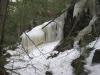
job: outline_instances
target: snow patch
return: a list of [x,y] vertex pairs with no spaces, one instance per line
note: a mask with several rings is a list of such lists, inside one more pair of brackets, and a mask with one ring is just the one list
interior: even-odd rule
[[94,47],[94,48],[93,52],[92,50],[88,58],[86,58],[86,65],[84,67],[86,71],[90,71],[91,72],[87,75],[100,75],[100,64],[92,64],[92,60],[95,52],[97,50],[95,49],[100,49],[100,38],[90,43],[88,46],[88,47],[92,48],[90,47]]
[[[43,44],[37,47],[41,50],[41,52],[36,49],[36,48],[31,51],[29,55],[31,57],[30,59],[27,55],[15,56],[10,57],[8,61],[10,62],[6,65],[4,66],[9,69],[15,69],[12,71],[14,71],[22,75],[45,75],[46,70],[47,71],[51,71],[53,74],[54,75],[73,75],[73,69],[71,65],[71,62],[75,59],[79,57],[80,55],[79,51],[78,51],[75,49],[67,50],[64,52],[60,53],[57,57],[53,58],[51,58],[47,59],[47,58],[51,53],[55,53],[56,52],[57,54],[57,51],[53,51],[54,48],[57,44],[58,46],[59,41],[54,42],[45,44]],[[9,52],[13,55],[16,53],[13,52]],[[15,75],[15,73],[12,73],[12,75]],[[7,72],[11,73],[10,71]],[[42,55],[41,53],[42,51]]]

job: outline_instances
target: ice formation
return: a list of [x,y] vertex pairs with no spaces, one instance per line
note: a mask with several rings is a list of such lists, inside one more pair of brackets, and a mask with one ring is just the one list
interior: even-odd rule
[[[63,30],[64,22],[64,18],[66,15],[66,13],[63,14],[59,17],[55,19],[55,20],[50,23],[49,22],[51,21],[46,22],[41,25],[37,26],[30,31],[25,33],[25,31],[21,36],[22,40],[22,44],[25,49],[28,50],[32,50],[32,49],[34,46],[35,44],[37,46],[44,43],[51,42],[55,41],[60,40],[63,38]],[[46,24],[47,26],[44,28],[43,28]]]

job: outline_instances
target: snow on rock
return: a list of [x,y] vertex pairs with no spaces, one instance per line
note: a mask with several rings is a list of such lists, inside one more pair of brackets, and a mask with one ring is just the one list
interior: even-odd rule
[[87,75],[100,75],[100,64],[92,64],[92,60],[95,52],[97,50],[95,49],[100,49],[100,38],[98,39],[97,39],[89,44],[87,47],[91,47],[89,48],[94,47],[94,50],[91,51],[89,56],[90,57],[86,58],[86,65],[84,66],[85,70],[91,72]]
[[[51,58],[47,59],[48,55],[49,57],[51,53],[57,53],[57,51],[53,51],[54,47],[60,42],[58,41],[54,42],[45,44],[43,44],[37,47],[41,50],[41,52],[35,48],[31,51],[29,55],[32,58],[30,58],[25,54],[26,55],[15,56],[14,57],[15,51],[13,55],[10,50],[10,54],[11,53],[13,56],[8,59],[6,59],[10,62],[6,65],[4,66],[9,69],[13,69],[13,71],[17,72],[15,73],[14,73],[12,71],[12,75],[18,75],[16,73],[19,73],[19,74],[24,75],[45,75],[46,71],[48,71],[52,72],[53,75],[73,75],[73,69],[71,65],[71,62],[75,59],[79,57],[80,55],[79,51],[78,51],[75,49],[67,50],[64,52],[60,53],[57,57],[53,58]],[[16,53],[19,51],[17,50],[21,51],[22,50],[16,49]],[[10,73],[11,73],[9,70],[7,71]]]
[[80,0],[75,4],[73,13],[73,17],[75,17],[79,16],[82,12],[84,8],[87,1],[88,0]]
[[53,75],[73,75],[73,69],[71,65],[71,63],[74,59],[78,58],[80,54],[79,53],[77,50],[73,49],[72,50],[66,51],[64,52],[59,54],[59,56],[57,56],[57,57],[50,60],[50,67],[49,65],[50,69],[49,70],[53,72]]
[[92,65],[94,66],[90,67],[91,73],[88,75],[100,75],[100,64],[95,64],[97,65]]

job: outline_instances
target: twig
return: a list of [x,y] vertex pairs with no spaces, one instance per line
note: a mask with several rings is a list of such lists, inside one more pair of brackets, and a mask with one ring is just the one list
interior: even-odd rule
[[30,59],[31,58],[24,47],[23,48],[23,44],[22,43],[22,47],[24,51],[27,55]]

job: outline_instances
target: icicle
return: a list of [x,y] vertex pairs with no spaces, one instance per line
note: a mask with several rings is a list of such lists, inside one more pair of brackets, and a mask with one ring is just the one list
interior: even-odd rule
[[65,11],[60,17],[58,17],[55,21],[57,24],[57,40],[59,40],[63,39],[63,30],[64,24],[64,20],[67,14]]
[[52,22],[47,26],[43,29],[44,33],[46,33],[46,42],[50,42],[58,40],[61,40],[63,37],[63,29],[64,23],[64,19],[66,15],[66,12],[64,13],[56,19],[55,18],[54,22]]
[[45,38],[46,36],[46,40],[44,41],[49,42],[56,40],[55,39],[54,35],[55,31],[54,29],[56,24],[55,22],[51,22],[50,24],[43,29],[44,33],[46,33]]

